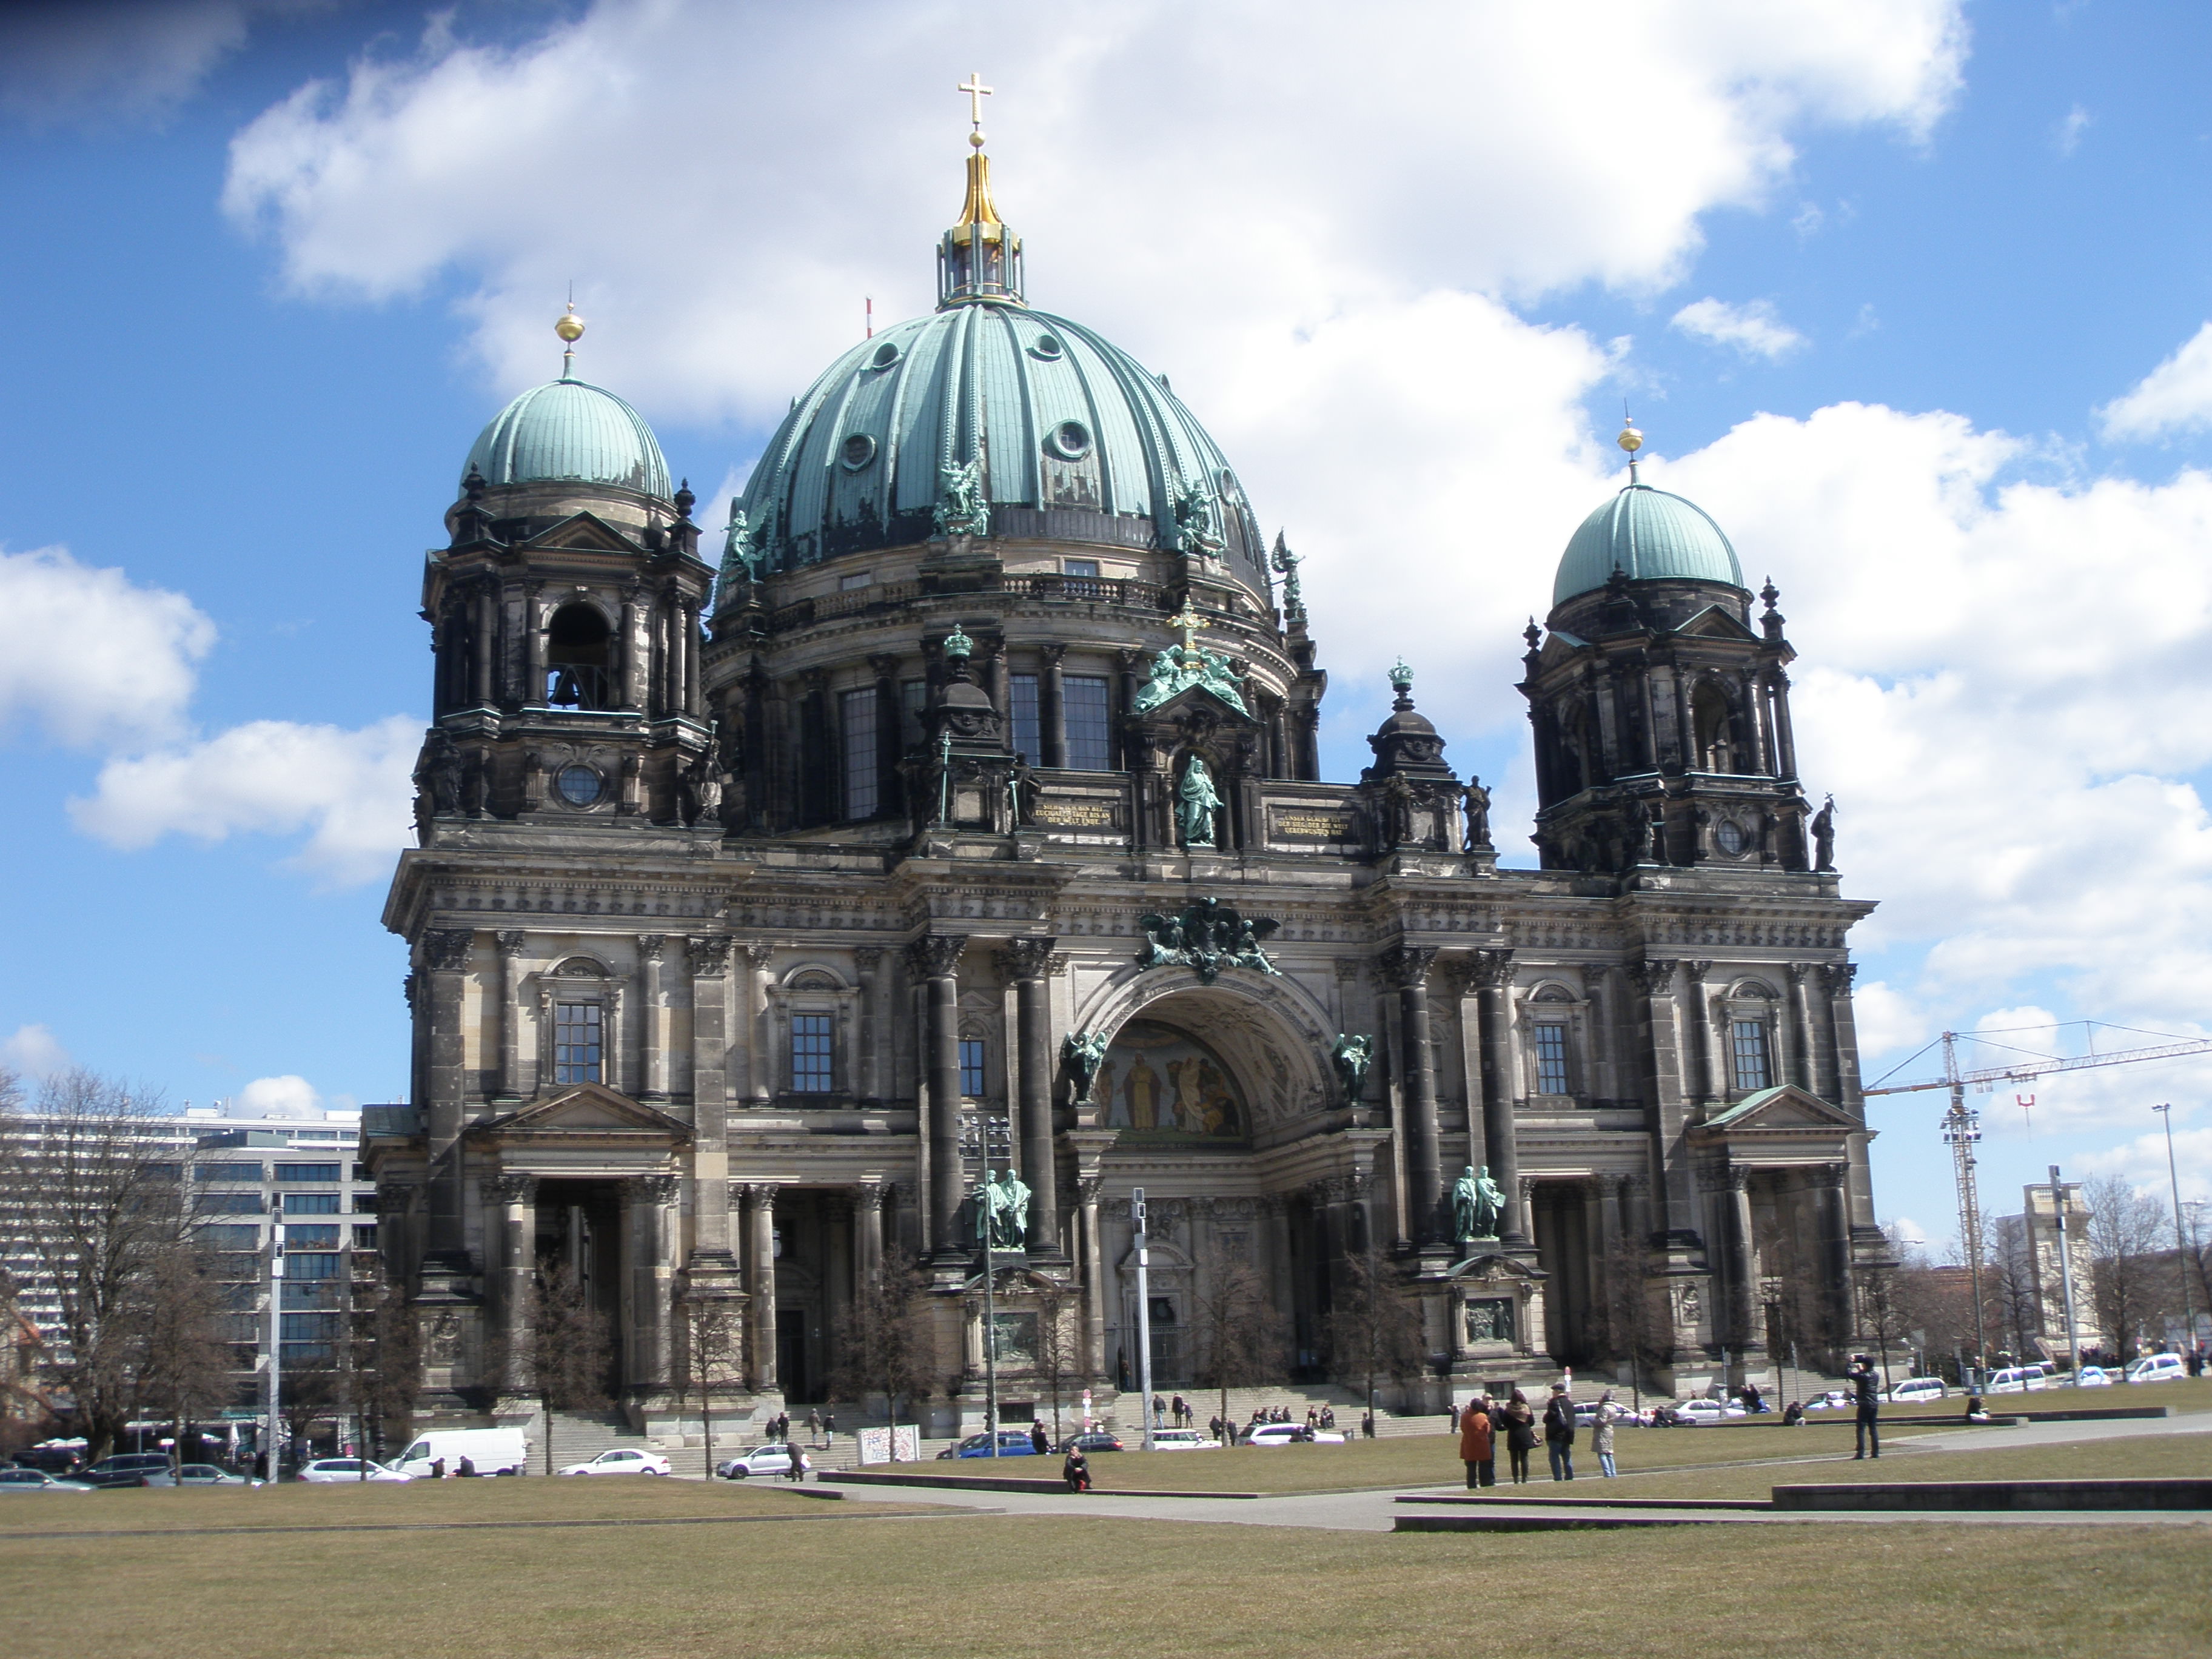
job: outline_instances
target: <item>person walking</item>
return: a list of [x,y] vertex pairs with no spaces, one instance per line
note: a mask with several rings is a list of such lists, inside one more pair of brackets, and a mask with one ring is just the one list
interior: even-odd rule
[[822,1426],[824,1449],[828,1449],[834,1445],[835,1421],[834,1412],[824,1412]]
[[800,1447],[795,1443],[787,1443],[787,1448],[789,1456],[789,1462],[787,1478],[792,1482],[803,1482],[806,1466],[805,1455]]
[[1513,1389],[1503,1413],[1505,1424],[1511,1484],[1525,1484],[1528,1480],[1528,1458],[1538,1442],[1535,1416],[1522,1389]]
[[1613,1391],[1608,1389],[1601,1392],[1594,1426],[1593,1446],[1605,1478],[1615,1478],[1617,1474],[1614,1459],[1614,1425],[1627,1414],[1615,1401]]
[[1048,1454],[1050,1448],[1049,1437],[1041,1421],[1032,1420],[1030,1431],[1030,1440],[1033,1455],[1042,1456]]
[[1481,1401],[1470,1401],[1460,1414],[1459,1431],[1460,1455],[1466,1467],[1466,1485],[1470,1489],[1494,1486],[1494,1434],[1491,1420]]
[[810,1443],[818,1445],[820,1437],[820,1419],[818,1411],[811,1407],[807,1418]]
[[1577,1427],[1574,1403],[1565,1382],[1554,1382],[1543,1418],[1544,1438],[1553,1480],[1571,1480],[1574,1477],[1571,1454]]
[[1846,1375],[1853,1388],[1856,1401],[1855,1439],[1856,1446],[1854,1461],[1880,1457],[1878,1419],[1879,1397],[1878,1376],[1870,1356],[1857,1354]]

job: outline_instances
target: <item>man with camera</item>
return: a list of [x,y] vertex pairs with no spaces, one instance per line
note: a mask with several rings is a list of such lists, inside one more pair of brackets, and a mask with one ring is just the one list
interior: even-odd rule
[[1865,1459],[1869,1454],[1877,1460],[1880,1456],[1878,1423],[1880,1393],[1879,1378],[1870,1355],[1855,1355],[1845,1376],[1854,1389],[1856,1402],[1855,1437],[1856,1444],[1855,1461]]

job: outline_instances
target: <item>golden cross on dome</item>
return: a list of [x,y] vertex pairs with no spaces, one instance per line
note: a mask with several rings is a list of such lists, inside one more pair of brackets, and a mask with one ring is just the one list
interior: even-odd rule
[[1170,625],[1180,629],[1182,635],[1182,650],[1189,653],[1194,647],[1196,631],[1203,625],[1200,618],[1195,612],[1190,599],[1187,593],[1181,611],[1170,620]]
[[981,84],[979,71],[971,70],[968,83],[956,85],[955,90],[969,96],[971,103],[971,125],[975,130],[972,140],[980,146],[981,139],[981,97],[992,94],[995,89]]

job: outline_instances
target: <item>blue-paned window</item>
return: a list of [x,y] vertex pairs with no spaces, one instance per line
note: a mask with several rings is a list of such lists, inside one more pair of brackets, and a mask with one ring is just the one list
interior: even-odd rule
[[334,1279],[339,1276],[341,1257],[335,1254],[307,1253],[295,1254],[288,1248],[284,1259],[284,1271],[286,1278],[304,1280]]
[[1760,1019],[1741,1019],[1732,1022],[1732,1047],[1735,1089],[1740,1091],[1754,1091],[1771,1086],[1771,1067],[1767,1024]]
[[844,816],[848,821],[874,817],[879,809],[878,696],[873,687],[843,691],[840,697],[841,732],[843,749]]
[[264,1176],[263,1166],[258,1163],[199,1164],[196,1168],[196,1178],[203,1183],[252,1183],[258,1186]]
[[1112,769],[1112,747],[1109,683],[1105,677],[1067,675],[1063,681],[1067,743],[1066,765],[1075,769],[1102,771]]
[[1565,1095],[1571,1092],[1566,1026],[1562,1023],[1545,1022],[1534,1025],[1538,1093],[1544,1095]]
[[336,1183],[341,1180],[344,1165],[336,1163],[319,1164],[280,1164],[276,1166],[276,1181],[280,1183]]
[[832,1045],[832,1017],[825,1014],[793,1014],[792,1020],[791,1047],[791,1088],[797,1093],[827,1094],[834,1090],[834,1071]]
[[205,1213],[260,1214],[263,1211],[263,1198],[258,1192],[228,1191],[208,1194],[201,1200],[198,1207]]
[[216,1224],[201,1226],[195,1235],[197,1241],[203,1248],[218,1250],[252,1250],[258,1248],[261,1230],[258,1224]]
[[285,1215],[334,1215],[341,1212],[342,1194],[333,1193],[287,1193],[283,1195],[283,1206]]
[[286,1227],[285,1238],[287,1250],[333,1250],[339,1247],[339,1228],[337,1224],[314,1225],[289,1224]]
[[981,1040],[963,1038],[958,1043],[962,1095],[970,1098],[981,1098],[986,1094],[986,1043]]
[[1026,757],[1031,766],[1042,763],[1039,677],[1034,673],[1014,673],[1011,678],[1012,747],[1016,753]]
[[555,1012],[555,1082],[557,1085],[602,1081],[602,1009],[598,1003],[556,1003]]

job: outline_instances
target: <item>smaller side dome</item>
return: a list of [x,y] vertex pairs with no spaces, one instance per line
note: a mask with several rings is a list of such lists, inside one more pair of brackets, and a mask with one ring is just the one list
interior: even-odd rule
[[643,417],[621,398],[594,385],[566,376],[520,394],[485,427],[471,450],[463,473],[474,468],[490,486],[548,481],[569,481],[617,486],[665,500],[672,496],[670,473],[657,439]]
[[1745,586],[1739,561],[1729,540],[1708,514],[1685,498],[1640,483],[1632,483],[1589,514],[1572,535],[1558,568],[1553,599],[1555,606],[1577,596],[1603,589],[1616,568],[1632,580],[1670,579],[1709,581],[1741,588]]

